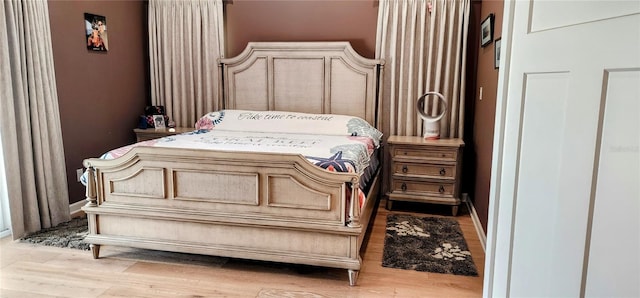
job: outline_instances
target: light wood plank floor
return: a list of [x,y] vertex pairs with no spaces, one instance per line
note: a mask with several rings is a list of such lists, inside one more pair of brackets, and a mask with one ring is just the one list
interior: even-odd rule
[[[202,256],[103,246],[100,260],[93,260],[90,252],[71,249],[47,247],[15,242],[7,238],[0,241],[0,297],[477,297],[481,297],[484,265],[484,253],[468,212],[463,207],[457,219],[459,221],[480,276],[470,277],[385,268],[381,264],[387,212],[383,200],[380,204],[363,257],[364,263],[356,287],[349,287],[346,270]],[[396,202],[393,212],[414,214],[424,216],[446,216],[449,209],[436,206]]]

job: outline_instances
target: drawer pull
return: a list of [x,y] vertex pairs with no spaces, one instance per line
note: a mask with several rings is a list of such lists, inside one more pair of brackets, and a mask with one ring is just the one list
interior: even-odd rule
[[407,173],[408,171],[408,169],[406,165],[403,165],[402,170],[403,173]]
[[444,186],[440,185],[439,189],[439,193],[444,193],[445,191],[445,190]]
[[401,188],[402,191],[406,191],[407,189],[407,187],[406,183],[402,183]]
[[443,176],[446,174],[446,170],[443,168],[441,168],[439,172],[440,175]]

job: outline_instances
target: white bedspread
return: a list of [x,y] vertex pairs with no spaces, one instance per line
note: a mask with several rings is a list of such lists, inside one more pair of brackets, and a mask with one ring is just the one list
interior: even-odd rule
[[210,130],[202,129],[187,133],[146,141],[123,147],[108,152],[100,158],[107,159],[112,159],[120,157],[136,146],[145,146],[175,148],[184,148],[235,151],[254,152],[287,153],[301,154],[312,163],[330,171],[343,172],[363,173],[370,161],[370,157],[374,150],[374,142],[370,137],[353,136],[282,133],[246,132],[240,131]]

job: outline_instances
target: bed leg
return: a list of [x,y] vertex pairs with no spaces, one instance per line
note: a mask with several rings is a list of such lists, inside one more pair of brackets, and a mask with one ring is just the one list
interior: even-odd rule
[[90,248],[94,259],[98,259],[99,257],[100,245],[92,244],[90,244]]
[[357,270],[349,269],[348,272],[349,278],[349,282],[350,286],[354,286],[356,285],[357,277],[358,279],[359,270]]

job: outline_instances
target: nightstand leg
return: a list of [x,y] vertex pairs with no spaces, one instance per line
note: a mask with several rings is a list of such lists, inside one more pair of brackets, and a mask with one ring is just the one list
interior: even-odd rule
[[90,248],[94,259],[98,259],[99,257],[100,245],[92,244],[90,244]]
[[358,276],[359,271],[357,270],[348,269],[349,282],[350,286],[355,286]]
[[455,205],[457,206],[452,206],[452,214],[453,216],[457,216],[457,214],[459,206]]
[[386,204],[386,208],[387,210],[391,210],[392,209],[393,201],[392,201],[388,199],[387,198]]

